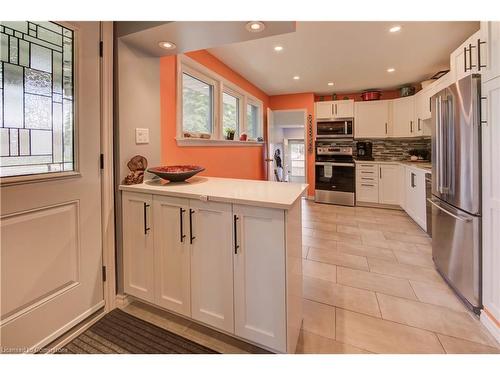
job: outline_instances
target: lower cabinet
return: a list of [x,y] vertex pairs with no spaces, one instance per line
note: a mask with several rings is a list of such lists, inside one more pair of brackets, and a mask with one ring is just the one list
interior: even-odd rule
[[283,210],[270,209],[239,205],[233,205],[233,211],[236,228],[234,266],[234,292],[235,334],[249,340],[261,343],[269,347],[278,348],[281,352],[286,352],[286,326],[285,283],[286,277],[284,244],[285,238],[285,220]]
[[175,197],[155,196],[153,203],[154,225],[154,260],[155,294],[154,303],[165,308],[186,316],[190,316],[191,310],[190,277],[191,261],[187,220],[189,208],[189,200]]
[[151,195],[138,193],[127,193],[123,195],[122,203],[123,221],[123,254],[125,267],[124,268],[124,292],[149,302],[154,302],[155,297],[154,290],[154,254],[153,233],[151,207],[153,202]]
[[397,164],[358,163],[356,165],[356,201],[360,203],[372,203],[392,205],[401,205],[401,193],[400,189],[401,183],[401,166]]
[[399,205],[401,204],[401,193],[400,189],[401,183],[401,166],[397,164],[378,164],[379,180],[379,188],[378,203],[382,204]]
[[131,192],[122,192],[123,216],[124,291],[128,294],[221,330],[280,352],[287,352],[286,255],[286,223],[284,210]]
[[191,314],[192,318],[228,332],[234,332],[233,311],[233,263],[232,240],[233,236],[232,207],[231,203],[206,202],[195,200],[190,200],[189,210],[190,222],[189,241],[191,245]]
[[404,206],[405,210],[408,214],[422,229],[426,230],[426,196],[425,175],[425,171],[415,168],[409,167],[405,167],[405,202]]

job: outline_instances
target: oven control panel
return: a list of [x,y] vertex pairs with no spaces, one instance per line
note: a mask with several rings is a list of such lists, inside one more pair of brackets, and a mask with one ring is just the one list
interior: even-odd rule
[[316,149],[316,154],[319,155],[352,155],[353,151],[352,147],[330,146],[318,146]]

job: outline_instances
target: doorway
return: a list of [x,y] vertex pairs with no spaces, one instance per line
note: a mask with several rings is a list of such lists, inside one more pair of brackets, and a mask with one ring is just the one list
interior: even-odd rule
[[268,180],[273,181],[284,182],[305,183],[307,179],[307,166],[305,146],[306,134],[306,121],[307,111],[304,109],[294,109],[290,110],[280,110],[268,111],[268,157],[267,162]]

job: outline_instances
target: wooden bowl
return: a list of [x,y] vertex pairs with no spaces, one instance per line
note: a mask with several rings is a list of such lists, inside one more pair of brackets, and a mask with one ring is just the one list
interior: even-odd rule
[[163,166],[148,168],[147,171],[154,174],[159,177],[163,179],[168,180],[171,182],[179,182],[184,181],[192,177],[198,173],[203,171],[206,169],[200,166],[190,165],[174,165],[172,166]]

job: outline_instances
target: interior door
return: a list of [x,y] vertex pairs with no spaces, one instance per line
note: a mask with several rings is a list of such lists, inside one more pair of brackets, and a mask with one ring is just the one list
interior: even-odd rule
[[[268,108],[267,111],[267,126],[266,149],[266,156],[265,163],[266,161],[267,181],[277,181],[276,175],[274,156],[277,147],[277,143],[275,139],[274,132],[274,118],[273,111]],[[280,156],[283,157],[283,155]]]
[[[47,22],[2,22],[1,80],[3,84],[0,91],[3,96],[1,118],[2,151],[1,156],[1,347],[35,349],[42,347],[104,305],[103,297],[101,235],[101,199],[99,162],[100,148],[100,62],[99,54],[100,22],[51,23]],[[3,49],[3,40],[9,40],[9,50]]]

